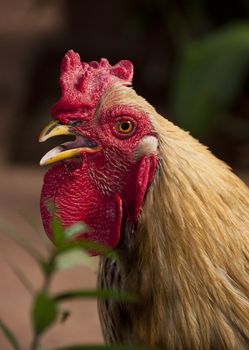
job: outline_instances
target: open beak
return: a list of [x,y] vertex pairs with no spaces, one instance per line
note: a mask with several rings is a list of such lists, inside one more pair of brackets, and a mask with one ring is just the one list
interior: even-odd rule
[[73,141],[67,142],[55,147],[44,155],[40,161],[41,166],[50,164],[67,159],[72,158],[78,157],[82,152],[87,153],[95,153],[100,151],[103,148],[94,141],[88,137],[83,135],[76,135],[73,131],[73,127],[68,125],[62,125],[57,121],[53,121],[47,125],[42,131],[39,138],[39,142],[43,142],[52,137],[60,135],[75,135],[75,140]]

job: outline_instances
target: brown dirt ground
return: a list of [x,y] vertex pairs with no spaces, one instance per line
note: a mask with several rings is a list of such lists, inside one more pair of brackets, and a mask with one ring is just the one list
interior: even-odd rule
[[[29,349],[31,338],[31,328],[30,321],[31,297],[10,268],[9,263],[19,268],[29,279],[36,289],[41,286],[42,276],[36,264],[31,257],[18,246],[5,232],[3,225],[4,221],[8,222],[15,230],[36,247],[41,248],[43,245],[35,229],[28,222],[27,218],[32,220],[37,225],[39,230],[42,230],[39,212],[39,196],[44,170],[36,171],[27,167],[1,166],[0,171],[0,275],[1,279],[0,286],[0,318],[7,323],[19,338],[23,350]],[[71,310],[71,317],[63,324],[56,325],[43,336],[43,346],[54,347],[83,343],[103,343],[97,312],[96,301],[90,300],[87,301],[65,303],[63,308]],[[96,282],[97,258],[93,258],[94,269],[79,267],[64,271],[58,274],[52,285],[52,291],[60,291],[74,288],[95,287]],[[10,350],[11,348],[0,331],[0,350]],[[249,175],[241,172],[240,176],[249,183]]]

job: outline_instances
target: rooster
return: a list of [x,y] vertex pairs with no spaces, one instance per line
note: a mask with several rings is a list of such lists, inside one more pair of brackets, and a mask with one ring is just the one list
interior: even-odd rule
[[[63,94],[50,111],[54,119],[41,133],[40,141],[59,135],[74,135],[76,139],[53,148],[41,160],[41,165],[56,163],[45,175],[41,198],[41,212],[45,230],[50,237],[52,215],[57,215],[65,227],[82,220],[90,229],[79,237],[93,240],[117,251],[119,259],[114,261],[101,256],[98,280],[98,287],[126,291],[137,298],[135,303],[112,300],[99,300],[99,313],[105,341],[110,344],[139,344],[170,350],[208,350],[213,349],[245,350],[249,347],[249,188],[205,147],[187,133],[157,113],[155,109],[131,88],[133,68],[131,61],[123,60],[112,67],[106,59],[86,63],[82,62],[78,54],[70,50],[64,57],[61,67],[60,85]],[[51,214],[47,206],[48,200],[54,203],[55,213]]]

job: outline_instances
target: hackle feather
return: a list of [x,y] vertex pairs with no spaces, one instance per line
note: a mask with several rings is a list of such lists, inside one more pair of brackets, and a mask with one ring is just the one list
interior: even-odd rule
[[[132,233],[127,229],[123,234],[127,237],[119,249],[121,260],[120,266],[112,273],[118,283],[108,282],[105,276],[108,274],[103,261],[99,279],[103,287],[123,288],[137,296],[139,303],[135,304],[116,303],[114,307],[99,305],[104,332],[108,334],[108,313],[112,313],[113,322],[119,334],[116,338],[122,342],[135,342],[171,350],[219,349],[244,350],[249,349],[249,189],[237,176],[232,173],[227,165],[212,155],[210,151],[187,133],[156,113],[153,107],[129,88],[121,87],[105,95],[105,104],[109,100],[133,105],[147,113],[157,134],[159,144],[158,149],[159,163],[156,176],[147,193],[136,230]],[[106,334],[106,340],[112,343],[117,340]],[[122,321],[130,325],[125,327],[122,334]],[[131,335],[126,335],[129,328]]]

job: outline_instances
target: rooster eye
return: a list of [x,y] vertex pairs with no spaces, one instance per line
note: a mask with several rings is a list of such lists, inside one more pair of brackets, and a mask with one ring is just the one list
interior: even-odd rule
[[125,134],[129,134],[133,131],[135,126],[133,122],[129,120],[124,120],[122,121],[118,121],[115,125],[115,129],[120,133]]

